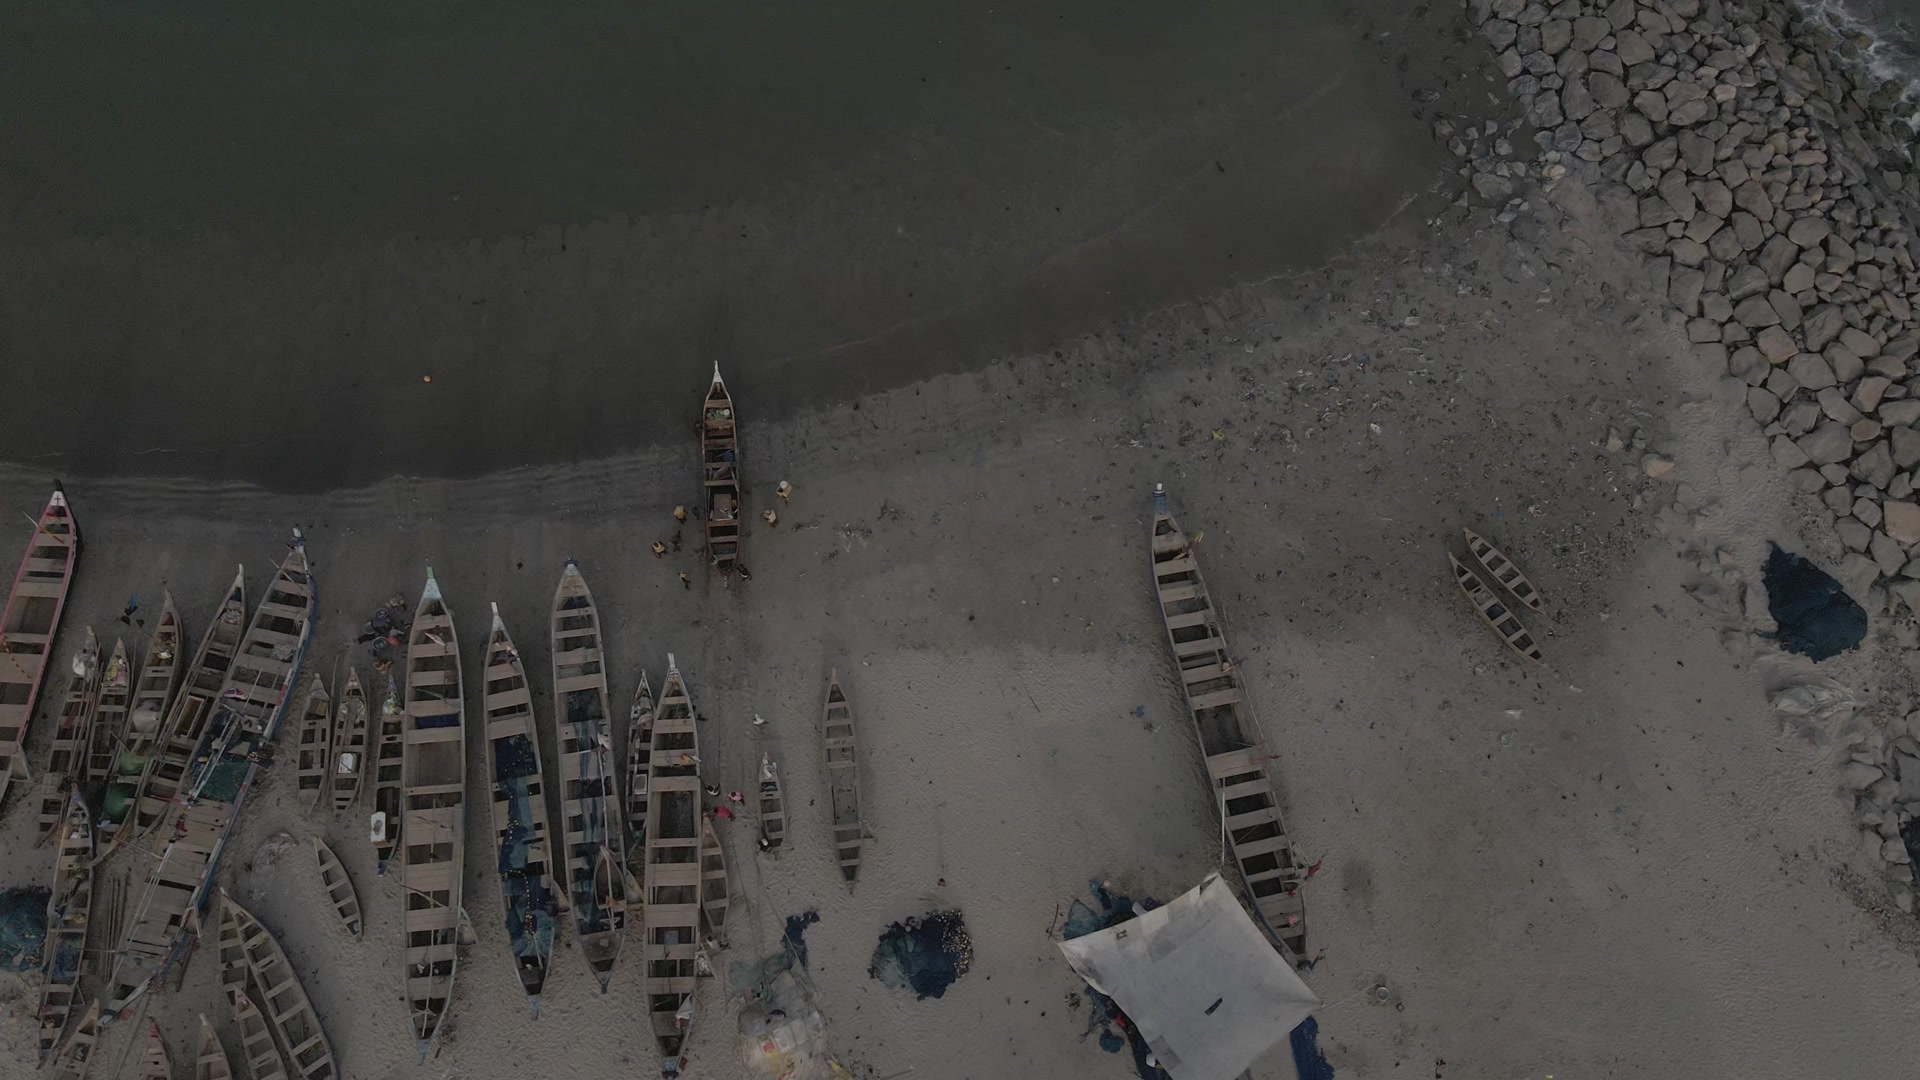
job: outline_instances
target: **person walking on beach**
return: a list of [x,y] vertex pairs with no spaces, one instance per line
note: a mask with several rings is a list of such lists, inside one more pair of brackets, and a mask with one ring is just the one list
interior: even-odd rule
[[690,579],[686,572],[682,571],[678,573],[678,579],[686,590],[690,591]]
[[651,544],[651,550],[656,558],[664,558],[669,551],[663,542],[656,540]]
[[773,509],[763,510],[760,516],[769,527],[777,526],[778,516]]
[[781,479],[776,488],[776,493],[783,503],[789,500],[794,489],[790,482]]

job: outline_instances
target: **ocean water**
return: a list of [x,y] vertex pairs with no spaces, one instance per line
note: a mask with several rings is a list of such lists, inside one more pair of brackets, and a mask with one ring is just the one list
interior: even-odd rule
[[1801,0],[1801,7],[1841,36],[1853,38],[1861,43],[1868,68],[1881,78],[1895,79],[1908,85],[1910,99],[1920,84],[1920,0]]

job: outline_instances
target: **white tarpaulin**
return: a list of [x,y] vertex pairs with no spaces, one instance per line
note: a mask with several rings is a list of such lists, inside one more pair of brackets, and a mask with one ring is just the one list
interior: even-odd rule
[[1321,1001],[1289,966],[1216,871],[1195,888],[1163,906],[1119,925],[1059,943],[1071,967],[1097,991],[1113,998],[1147,1041],[1161,1068],[1178,1080],[1233,1080],[1313,1012]]

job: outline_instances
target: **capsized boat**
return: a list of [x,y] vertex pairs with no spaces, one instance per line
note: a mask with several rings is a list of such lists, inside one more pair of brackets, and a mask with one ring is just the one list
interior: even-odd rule
[[1228,651],[1219,614],[1212,602],[1186,534],[1172,515],[1163,487],[1155,485],[1150,533],[1151,562],[1157,599],[1212,787],[1216,810],[1222,815],[1228,858],[1257,917],[1284,956],[1296,966],[1304,956],[1306,931],[1301,890],[1309,870],[1285,828],[1275,794],[1268,750]]
[[662,1075],[677,1077],[685,1064],[684,1050],[693,1017],[694,997],[702,950],[702,808],[697,735],[691,698],[671,653],[656,712],[650,761],[644,894],[645,898],[643,951],[651,1028],[660,1048]]
[[240,1030],[244,1054],[253,1080],[288,1080],[288,1075],[283,1058],[264,1015],[248,994],[243,992],[230,998],[236,1024]]
[[50,1080],[84,1080],[96,1048],[101,1022],[101,1003],[96,999],[89,1007],[79,1023],[50,1063],[49,1074]]
[[98,703],[97,691],[100,674],[99,642],[92,628],[88,626],[84,643],[72,659],[63,702],[46,765],[41,775],[38,833],[43,843],[65,819],[69,793],[81,789],[94,714]]
[[741,516],[743,512],[738,439],[734,405],[716,363],[712,381],[702,404],[703,417],[701,426],[705,516],[705,535],[709,562],[723,574],[729,573],[740,559],[742,533]]
[[193,1080],[233,1080],[233,1073],[228,1057],[215,1029],[203,1013],[199,1018],[201,1036],[195,1062]]
[[464,803],[467,759],[461,662],[452,617],[431,569],[411,627],[407,657],[403,729],[401,885],[406,901],[403,919],[405,935],[404,981],[411,1026],[422,1062],[430,1051],[448,1009],[455,977],[464,867]]
[[1457,584],[1463,595],[1482,620],[1511,650],[1524,659],[1537,663],[1544,663],[1543,654],[1527,629],[1514,615],[1478,578],[1475,573],[1449,551],[1448,559]]
[[641,671],[630,710],[628,737],[628,760],[627,823],[630,835],[629,851],[643,851],[646,831],[648,780],[655,706],[650,684],[646,671]]
[[303,539],[296,529],[290,549],[251,619],[231,662],[212,717],[190,763],[179,801],[147,844],[160,848],[143,884],[136,884],[132,911],[109,985],[109,1011],[118,1016],[192,943],[187,930],[204,912],[224,851],[253,786],[272,761],[272,749],[311,639],[316,599]]
[[47,665],[66,604],[79,552],[80,534],[63,491],[57,487],[36,522],[0,619],[0,806],[13,782],[30,778],[24,752]]
[[100,677],[85,766],[85,791],[100,794],[112,773],[116,749],[123,734],[132,694],[132,675],[124,639],[117,639]]
[[594,600],[575,562],[568,560],[556,592],[552,611],[551,646],[568,897],[575,937],[603,993],[607,991],[624,934],[626,914],[625,888],[606,889],[600,881],[603,862],[610,859],[616,871],[624,872],[624,845],[600,625]]
[[758,793],[758,801],[761,851],[771,851],[782,846],[786,829],[786,817],[783,794],[776,764],[770,755],[763,754]]
[[81,1001],[81,980],[88,963],[86,946],[92,906],[94,840],[89,811],[77,791],[69,794],[56,862],[53,888],[48,901],[46,934],[42,948],[42,980],[39,996],[39,1059],[43,1066],[62,1039],[73,1010]]
[[157,1022],[149,1021],[146,1041],[143,1050],[137,1080],[172,1080],[173,1073],[171,1056]]
[[135,817],[137,833],[146,834],[155,827],[173,805],[199,743],[216,709],[227,674],[246,628],[246,603],[243,566],[237,573],[207,629],[189,667],[187,678],[163,721],[146,782],[138,802]]
[[329,785],[335,814],[351,808],[358,798],[365,772],[370,728],[366,695],[356,670],[349,666],[340,702],[334,720],[330,741],[332,749]]
[[315,672],[297,728],[296,759],[296,797],[308,807],[316,806],[322,794],[327,790],[328,766],[331,754],[331,730],[332,702],[323,677]]
[[709,939],[723,949],[727,944],[726,927],[730,903],[730,895],[724,850],[715,831],[711,817],[703,816],[701,853],[702,867],[702,881],[701,898],[703,920]]
[[403,782],[405,711],[396,682],[390,674],[379,720],[379,739],[374,767],[374,809],[370,821],[370,838],[375,847],[377,875],[384,876],[395,853],[400,835]]
[[344,866],[333,851],[317,833],[311,838],[323,887],[344,928],[355,938],[360,937],[363,929],[363,917],[355,888]]
[[98,857],[102,859],[139,830],[132,820],[152,769],[162,725],[184,668],[183,627],[169,593],[134,686],[125,731],[115,751],[114,764],[96,819],[104,849]]
[[249,987],[258,998],[267,1022],[292,1068],[291,1075],[302,1080],[338,1080],[341,1074],[328,1039],[300,981],[279,943],[254,915],[222,893],[223,934],[229,917],[237,924],[245,955]]
[[544,777],[530,689],[521,659],[495,604],[491,631],[486,648],[484,711],[487,769],[492,791],[491,810],[508,941],[531,1014],[538,1017],[541,997],[549,971],[558,913],[552,870],[551,831],[548,824]]
[[832,804],[832,833],[836,859],[845,880],[851,884],[856,881],[861,863],[864,833],[859,786],[857,732],[850,703],[834,670],[830,673],[823,713],[823,737],[825,761]]

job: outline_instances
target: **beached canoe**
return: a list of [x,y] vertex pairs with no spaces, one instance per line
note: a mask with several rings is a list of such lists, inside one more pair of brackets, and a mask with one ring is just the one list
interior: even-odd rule
[[231,903],[230,897],[222,890],[217,942],[222,991],[231,1001],[245,994],[249,976],[249,968],[244,936],[235,905]]
[[403,920],[405,993],[420,1059],[424,1062],[446,1016],[455,979],[464,869],[464,831],[467,752],[461,663],[452,617],[431,569],[409,633],[403,724],[403,775],[401,884],[406,900]]
[[31,775],[24,754],[48,662],[66,603],[80,548],[80,534],[63,492],[57,487],[36,522],[0,619],[0,806],[14,782],[27,780]]
[[316,605],[315,588],[301,534],[296,530],[287,556],[270,583],[233,656],[212,717],[196,750],[178,801],[150,843],[162,845],[144,884],[135,884],[132,917],[109,984],[109,1008],[116,1016],[163,974],[193,941],[190,929],[203,914],[225,850],[255,784],[272,760],[273,748],[309,647]]
[[105,785],[112,774],[115,752],[123,735],[133,689],[131,668],[124,639],[117,639],[99,679],[96,702],[86,758],[84,787],[91,801],[94,795],[103,794]]
[[350,877],[338,857],[317,833],[311,840],[323,888],[343,927],[355,938],[360,937],[363,929],[363,917],[357,894]]
[[49,1080],[84,1080],[97,1047],[101,1015],[101,1003],[96,999],[91,1004],[79,1022],[49,1064],[48,1074]]
[[87,940],[93,902],[94,841],[90,815],[78,792],[71,792],[68,799],[55,866],[53,889],[48,901],[46,934],[42,946],[42,976],[37,1013],[39,1020],[39,1061],[44,1065],[63,1038],[74,1009],[81,1001],[81,981],[88,965]]
[[703,921],[708,939],[722,949],[727,946],[727,919],[730,907],[730,894],[724,849],[717,835],[711,818],[703,816],[701,851],[701,900]]
[[1449,551],[1448,560],[1457,584],[1463,595],[1482,620],[1511,650],[1524,659],[1537,663],[1544,663],[1543,654],[1529,632],[1506,606],[1482,583],[1474,572]]
[[693,1018],[694,996],[701,954],[702,794],[694,711],[685,681],[669,653],[668,669],[657,705],[653,731],[648,790],[647,856],[644,869],[644,960],[650,1024],[660,1049],[662,1076],[676,1077],[684,1066],[684,1049]]
[[1470,553],[1496,584],[1505,589],[1527,607],[1537,612],[1544,612],[1546,605],[1544,596],[1505,553],[1472,530],[1462,528]]
[[551,962],[558,912],[553,875],[552,833],[548,821],[545,785],[532,699],[522,660],[495,605],[486,651],[483,715],[485,727],[487,776],[491,785],[491,812],[506,931],[516,970],[532,1016],[537,1017]]
[[375,847],[377,875],[384,876],[396,851],[402,822],[401,813],[404,774],[405,710],[396,681],[389,675],[378,726],[379,736],[374,764],[374,808],[370,821],[370,838]]
[[98,686],[101,669],[98,638],[89,626],[83,644],[71,660],[63,703],[39,786],[38,834],[42,842],[49,838],[65,819],[69,794],[82,789],[86,756],[98,698]]
[[303,986],[279,943],[256,917],[223,892],[222,899],[223,937],[229,917],[237,926],[245,956],[248,986],[258,999],[267,1022],[291,1066],[291,1074],[299,1080],[338,1080],[341,1074],[328,1039]]
[[1309,870],[1284,826],[1271,775],[1270,755],[1227,646],[1222,622],[1201,575],[1190,541],[1172,514],[1163,487],[1155,485],[1150,536],[1151,563],[1156,597],[1211,785],[1216,812],[1222,815],[1228,857],[1247,899],[1283,956],[1296,966],[1305,956],[1306,925],[1301,890]]
[[136,1080],[173,1080],[172,1058],[157,1022],[149,1021],[147,1035]]
[[612,732],[600,623],[593,598],[576,564],[569,559],[555,593],[551,623],[551,651],[568,898],[576,941],[603,993],[607,991],[625,932],[626,908],[625,887],[608,887],[604,865],[609,859],[616,874],[624,875],[624,831],[612,745]]
[[741,557],[742,521],[743,513],[741,467],[734,405],[716,363],[710,386],[703,400],[701,429],[706,543],[709,563],[723,574],[729,574]]
[[194,1066],[193,1080],[234,1080],[232,1068],[223,1045],[214,1027],[203,1014],[199,1016],[200,1038]]
[[776,764],[770,755],[763,754],[758,793],[758,802],[761,850],[769,851],[779,848],[783,842],[786,829],[786,816],[783,793]]
[[365,773],[370,726],[367,699],[356,669],[349,665],[344,686],[333,724],[330,740],[329,788],[335,814],[345,812],[357,801]]
[[96,821],[103,848],[97,859],[105,857],[139,831],[133,820],[155,760],[161,728],[184,669],[183,626],[169,593],[134,685],[124,733],[115,751],[113,770],[102,798]]
[[215,711],[226,676],[246,628],[246,600],[243,566],[236,575],[212,618],[187,670],[187,677],[163,721],[149,772],[135,812],[136,832],[144,835],[156,827],[173,805],[199,743]]
[[310,808],[317,805],[327,786],[331,731],[332,702],[323,677],[315,672],[297,726],[296,759],[296,796],[300,802]]
[[289,1080],[284,1058],[275,1043],[272,1031],[260,1009],[246,992],[230,998],[235,1022],[241,1034],[244,1055],[252,1080]]
[[851,884],[856,881],[861,862],[864,832],[859,788],[857,731],[850,703],[834,670],[830,674],[825,700],[823,718],[824,755],[832,803],[832,834],[836,859],[845,880]]
[[642,669],[630,710],[628,730],[627,793],[627,821],[630,853],[643,851],[646,833],[648,779],[655,706],[648,674]]

